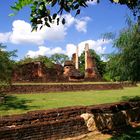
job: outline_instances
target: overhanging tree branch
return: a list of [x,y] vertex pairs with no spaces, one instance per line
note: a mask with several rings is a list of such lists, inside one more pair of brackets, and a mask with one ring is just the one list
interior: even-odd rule
[[[55,19],[56,20],[58,25],[61,21],[62,24],[65,24],[65,20],[63,17],[60,21],[60,16],[64,13],[70,13],[74,12],[75,14],[75,16],[79,14],[80,14],[81,8],[84,7],[84,8],[88,7],[87,2],[90,1],[90,0],[18,0],[13,7],[12,5],[11,7],[14,11],[18,11],[22,9],[22,8],[26,6],[30,6],[31,11],[30,16],[30,20],[32,24],[32,28],[33,30],[37,30],[39,27],[40,29],[44,26],[46,26],[50,27],[51,23],[53,23]],[[117,3],[123,5],[127,5],[128,8],[133,11],[134,15],[135,15],[140,13],[140,0],[108,0],[113,3]],[[97,3],[100,3],[101,0],[96,0]],[[56,12],[53,12],[51,11],[52,8],[58,10],[52,10]],[[94,0],[91,0],[92,1]]]

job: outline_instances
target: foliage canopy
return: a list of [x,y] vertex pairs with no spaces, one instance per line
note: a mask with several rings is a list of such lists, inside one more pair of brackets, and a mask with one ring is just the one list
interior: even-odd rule
[[137,23],[136,25],[128,25],[130,26],[122,31],[119,36],[114,43],[114,47],[117,48],[117,53],[116,53],[111,56],[107,66],[107,71],[111,79],[116,81],[117,80],[122,81],[129,80],[133,82],[135,82],[140,81],[140,34]]
[[11,51],[9,52],[4,49],[7,47],[1,44],[0,45],[0,88],[4,87],[2,86],[6,86],[10,84],[11,84],[12,71],[14,67],[15,62],[12,60],[11,59],[11,58],[16,56],[15,53],[17,51]]
[[[65,24],[65,20],[64,18],[60,19],[60,16],[64,13],[71,13],[74,11],[76,16],[77,15],[80,14],[81,8],[84,7],[88,7],[87,2],[90,0],[17,0],[19,1],[15,2],[15,5],[10,7],[14,10],[17,11],[18,11],[22,9],[22,8],[26,6],[30,6],[31,11],[30,16],[30,22],[31,20],[33,30],[37,30],[39,24],[40,30],[44,25],[50,27],[50,23],[53,23],[55,19],[56,20],[58,25],[61,20],[62,24]],[[139,14],[140,10],[140,0],[108,0],[112,3],[118,3],[122,5],[127,5],[127,7],[133,11],[134,15]],[[97,3],[100,3],[101,0],[97,0]],[[52,10],[52,8],[55,9],[57,10]]]
[[52,55],[51,54],[50,60],[55,63],[58,64],[59,64],[63,65],[66,60],[69,60],[69,57],[67,55],[63,54],[60,54],[56,53]]
[[18,64],[19,65],[27,63],[36,62],[34,61],[39,61],[43,63],[44,65],[45,63],[45,66],[50,68],[54,66],[52,65],[54,65],[50,59],[51,58],[49,58],[46,56],[39,56],[35,58],[26,57],[19,61]]

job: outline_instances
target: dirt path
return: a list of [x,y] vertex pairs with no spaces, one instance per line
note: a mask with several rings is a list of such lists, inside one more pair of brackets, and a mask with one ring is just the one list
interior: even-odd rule
[[89,133],[75,137],[63,139],[61,140],[106,140],[112,137],[111,135],[107,134],[103,134],[99,132],[91,132]]

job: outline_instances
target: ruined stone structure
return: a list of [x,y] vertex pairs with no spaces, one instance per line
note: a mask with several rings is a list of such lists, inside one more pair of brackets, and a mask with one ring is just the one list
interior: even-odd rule
[[65,61],[64,66],[64,73],[63,73],[65,77],[71,76],[70,75],[72,70],[73,71],[75,68],[73,61],[67,60],[69,61]]
[[78,56],[78,46],[76,49],[76,60],[75,65],[76,69],[79,69],[79,65]]
[[13,75],[13,81],[21,81],[23,80],[28,81],[38,78],[42,78],[45,74],[45,72],[43,68],[44,67],[42,63],[40,62],[30,62],[32,63],[28,63],[20,65],[14,70]]
[[72,60],[69,60],[64,63],[64,67],[61,65],[55,64],[50,68],[46,66],[41,62],[38,61],[34,62],[27,63],[20,65],[14,70],[13,75],[13,81],[16,82],[20,82],[18,81],[25,82],[33,82],[31,81],[40,82],[50,82],[69,81],[80,81],[87,80],[94,81],[101,80],[101,77],[97,69],[95,60],[91,57],[89,50],[89,46],[86,42],[85,47],[85,75],[80,73],[79,69],[78,54],[78,46],[76,49],[76,54],[75,52],[72,56]]
[[74,64],[76,69],[78,70],[79,68],[79,64],[78,51],[78,46],[76,49],[76,54],[75,52],[72,56],[72,61]]
[[[99,73],[97,68],[95,59],[91,57],[93,56],[90,55],[89,49],[89,45],[87,42],[85,45],[85,74],[84,78],[87,80],[95,80],[93,81],[101,80],[101,77]],[[76,49],[76,54],[75,52],[72,56],[72,61],[75,66],[75,70],[76,69],[78,70],[79,69],[78,54],[78,46]]]
[[63,74],[66,79],[67,77],[69,81],[76,81],[79,80],[77,81],[84,80],[84,75],[79,72],[78,69],[76,69],[74,64],[75,60],[75,55],[74,53],[73,58],[72,60],[74,61],[66,61],[64,64],[64,73]]
[[15,82],[29,82],[27,81],[32,82],[32,81],[39,82],[45,82],[62,81],[63,79],[63,67],[61,65],[55,64],[54,64],[52,68],[49,68],[45,66],[42,62],[36,61],[37,62],[33,62],[27,63],[17,66],[18,67],[14,69],[13,74],[12,80]]
[[89,45],[87,42],[85,45],[85,78],[92,79],[96,79],[94,80],[101,79],[101,77],[99,73],[98,72],[96,65],[95,59],[92,58],[89,51]]

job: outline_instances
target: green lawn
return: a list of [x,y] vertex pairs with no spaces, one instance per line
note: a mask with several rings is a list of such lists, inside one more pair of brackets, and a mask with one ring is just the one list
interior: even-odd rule
[[0,103],[0,115],[4,115],[17,114],[24,113],[28,111],[35,110],[43,109],[56,108],[69,106],[84,105],[84,106],[88,105],[92,105],[105,103],[109,103],[121,101],[128,100],[131,98],[138,97],[140,97],[140,85],[137,87],[129,88],[125,88],[122,90],[114,90],[94,91],[89,91],[69,92],[54,93],[26,94],[13,94],[6,96],[5,101],[5,103]]
[[[83,84],[109,84],[114,83],[112,82],[103,82],[105,81],[101,82],[88,82],[82,81],[84,82],[64,82],[66,83],[62,82],[58,82],[54,83],[56,82],[50,83],[52,82],[46,83],[34,83],[36,82],[32,83],[34,82],[20,83],[14,83],[11,85],[58,85],[63,84],[61,85],[65,85],[69,84],[67,85],[75,84],[73,85],[77,84],[75,85],[80,84],[80,85]],[[113,82],[115,83],[117,83],[117,82]],[[119,83],[120,82],[118,82],[118,83]]]

